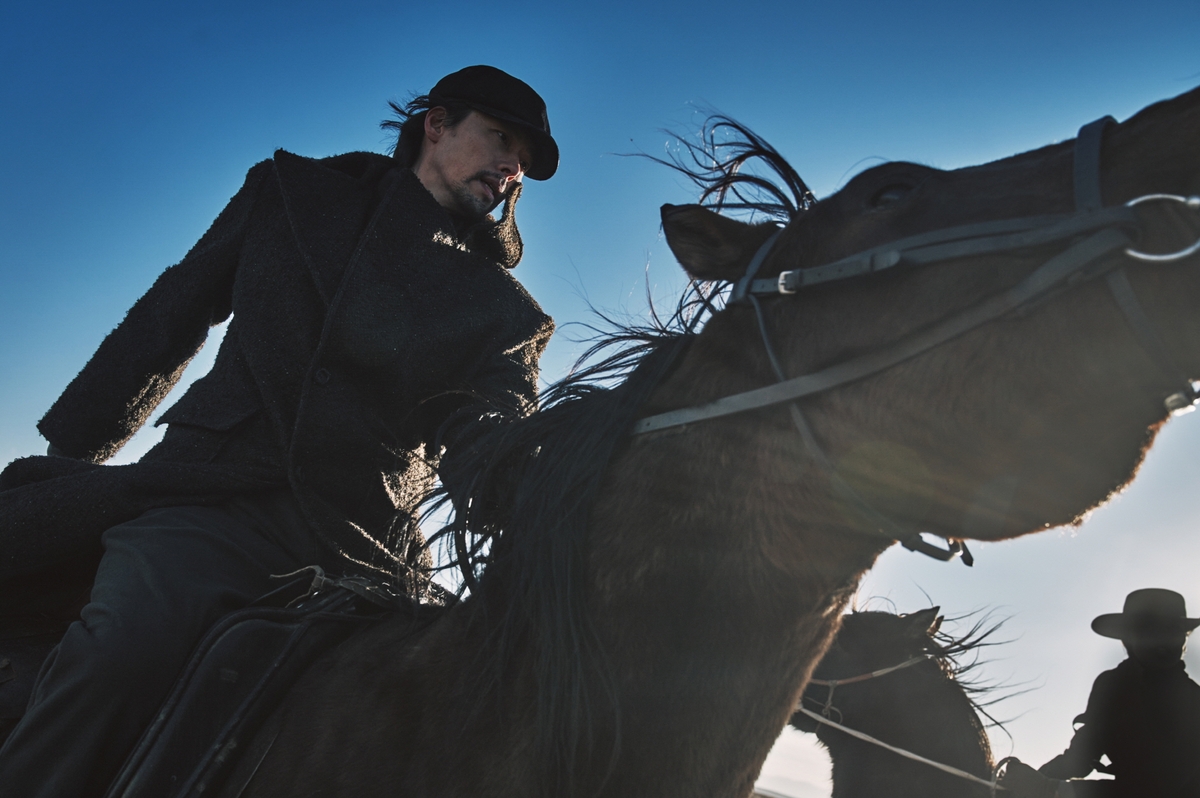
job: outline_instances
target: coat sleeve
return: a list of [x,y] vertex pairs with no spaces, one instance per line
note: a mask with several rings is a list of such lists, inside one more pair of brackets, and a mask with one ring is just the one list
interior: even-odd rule
[[[460,498],[474,481],[473,474],[487,464],[489,439],[504,426],[529,414],[536,406],[539,359],[553,331],[553,323],[545,316],[538,330],[517,346],[494,355],[486,361],[471,381],[471,391],[458,396],[457,404],[441,415],[441,424],[429,428],[434,433],[426,438],[433,450],[441,453],[438,474],[450,495]],[[491,469],[515,473],[520,468],[518,463],[506,463],[507,468]],[[507,452],[509,460],[517,456],[514,452]],[[503,488],[494,488],[490,493],[503,492]]]
[[538,389],[539,361],[553,330],[553,325],[548,317],[542,316],[538,328],[518,344],[489,358],[476,373],[471,380],[473,391],[481,400],[481,404],[502,415],[512,417],[521,417],[532,411],[536,404]]
[[185,367],[203,344],[210,327],[223,322],[231,312],[233,281],[242,243],[260,185],[270,170],[270,162],[262,162],[251,169],[245,183],[205,234],[180,263],[168,268],[130,310],[123,321],[107,336],[89,362],[73,380],[38,424],[38,429],[55,448],[68,456],[96,463],[109,459],[133,436],[179,379]]
[[1105,754],[1102,735],[1102,727],[1107,714],[1104,709],[1111,691],[1115,686],[1110,672],[1104,672],[1094,682],[1085,712],[1074,720],[1082,724],[1075,733],[1067,750],[1039,768],[1039,772],[1048,777],[1062,780],[1087,776],[1095,770],[1103,768],[1100,759]]

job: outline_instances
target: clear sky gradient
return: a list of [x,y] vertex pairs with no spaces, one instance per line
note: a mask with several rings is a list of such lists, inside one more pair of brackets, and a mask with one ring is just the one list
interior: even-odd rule
[[[642,314],[647,290],[669,304],[683,282],[658,228],[658,205],[694,200],[694,192],[666,169],[618,153],[664,151],[664,127],[687,132],[713,107],[743,120],[783,151],[821,197],[879,160],[910,160],[947,168],[979,163],[1073,136],[1080,125],[1109,113],[1123,120],[1148,103],[1182,93],[1200,83],[1200,4],[1193,0],[1058,2],[623,2],[600,4],[310,2],[44,2],[0,5],[0,459],[44,451],[34,423],[158,273],[181,258],[240,185],[246,169],[280,147],[309,157],[386,147],[379,125],[389,99],[403,100],[461,66],[489,62],[525,79],[545,97],[564,160],[554,180],[528,185],[519,212],[527,255],[516,274],[561,325],[544,362],[546,378],[555,379],[575,357],[589,305]],[[953,615],[987,607],[1006,617],[1011,643],[992,651],[986,675],[1031,690],[999,706],[1013,740],[997,734],[996,749],[1039,764],[1064,746],[1095,674],[1121,659],[1120,646],[1089,633],[1091,616],[1119,609],[1126,591],[1151,584],[1180,590],[1200,614],[1196,567],[1200,559],[1200,413],[1171,422],[1134,487],[1079,529],[977,547],[978,566],[939,565],[905,552],[889,552],[865,582],[861,600],[883,596],[904,612],[935,602]],[[827,794],[825,766],[797,733],[772,756],[763,784],[800,796]],[[133,459],[154,441],[141,436],[121,458]],[[187,375],[192,379],[210,361],[202,354]]]

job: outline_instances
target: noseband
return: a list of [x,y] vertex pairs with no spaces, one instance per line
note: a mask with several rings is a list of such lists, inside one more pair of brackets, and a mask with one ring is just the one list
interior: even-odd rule
[[[828,688],[827,696],[821,710],[821,715],[829,719],[831,713],[836,713],[841,719],[843,714],[833,705],[834,694],[837,687],[853,684],[882,676],[929,660],[929,655],[919,655],[911,658],[901,663],[874,671],[843,679],[835,679],[825,680],[814,678],[808,679],[808,686],[816,685]],[[797,709],[803,708],[803,701],[807,696],[802,692]]]
[[[755,310],[763,343],[778,381],[771,385],[718,399],[708,403],[646,417],[635,423],[633,434],[638,435],[785,403],[808,452],[827,474],[836,493],[851,504],[877,534],[944,562],[960,556],[968,566],[974,561],[964,544],[952,535],[938,534],[949,542],[945,550],[922,539],[920,530],[906,530],[871,506],[838,474],[815,438],[796,401],[868,377],[914,357],[1033,302],[1062,286],[1070,287],[1102,275],[1138,341],[1160,370],[1180,388],[1163,401],[1171,413],[1190,411],[1200,398],[1190,379],[1174,361],[1130,285],[1122,262],[1108,256],[1120,249],[1131,259],[1156,262],[1178,261],[1200,251],[1200,241],[1179,252],[1163,255],[1144,254],[1132,248],[1139,225],[1133,207],[1146,202],[1179,202],[1200,211],[1200,198],[1155,194],[1137,198],[1121,206],[1103,208],[1100,189],[1100,149],[1104,129],[1115,120],[1108,116],[1081,127],[1074,149],[1075,212],[984,222],[937,230],[901,239],[822,266],[783,271],[777,278],[757,279],[756,275],[783,231],[779,229],[754,254],[743,277],[735,283],[727,304],[748,303]],[[1018,284],[967,309],[886,346],[813,373],[791,378],[786,377],[768,334],[759,298],[789,296],[809,286],[875,273],[903,265],[921,265],[1010,251],[1057,242],[1069,242],[1067,249],[1046,261]]]

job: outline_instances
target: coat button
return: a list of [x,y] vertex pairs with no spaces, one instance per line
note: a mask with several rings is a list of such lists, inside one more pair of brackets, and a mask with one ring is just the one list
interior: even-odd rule
[[316,382],[319,384],[324,385],[330,380],[331,374],[326,368],[319,368],[315,373],[314,377]]

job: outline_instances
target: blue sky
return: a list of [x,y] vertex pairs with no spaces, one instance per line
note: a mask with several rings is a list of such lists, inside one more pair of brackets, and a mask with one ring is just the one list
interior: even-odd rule
[[[688,202],[694,193],[668,170],[616,153],[664,151],[664,127],[686,131],[709,106],[743,119],[789,157],[820,197],[879,159],[905,159],[948,168],[977,163],[1070,137],[1081,124],[1108,113],[1120,118],[1200,83],[1200,2],[1151,0],[1135,7],[1115,2],[678,2],[565,5],[545,3],[213,2],[84,3],[6,3],[0,10],[0,415],[0,455],[6,460],[43,449],[33,424],[159,271],[181,258],[240,184],[246,169],[278,147],[309,156],[383,148],[384,103],[426,89],[442,75],[471,63],[492,63],[525,79],[545,97],[564,161],[554,180],[529,185],[519,213],[528,254],[516,273],[563,327],[544,361],[548,378],[560,375],[575,353],[570,322],[588,321],[587,305],[641,313],[647,279],[655,295],[669,302],[681,281],[658,227],[659,204]],[[1197,413],[1172,424],[1143,476],[1128,494],[1078,531],[983,547],[976,571],[933,565],[890,552],[866,584],[873,595],[889,595],[903,611],[923,604],[919,586],[951,613],[993,605],[1014,616],[1008,627],[1023,638],[1004,649],[994,672],[1045,686],[1012,701],[1017,753],[1038,764],[1063,745],[1109,645],[1086,630],[1091,615],[1118,609],[1125,590],[1156,583],[1182,590],[1200,611],[1194,564],[1200,505],[1187,503],[1200,474],[1192,463],[1200,435]],[[145,450],[152,436],[131,444],[126,460]],[[1077,667],[1063,664],[1083,650],[1090,659]]]

